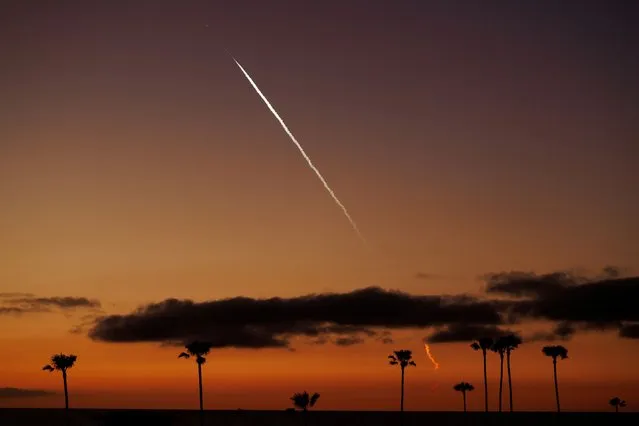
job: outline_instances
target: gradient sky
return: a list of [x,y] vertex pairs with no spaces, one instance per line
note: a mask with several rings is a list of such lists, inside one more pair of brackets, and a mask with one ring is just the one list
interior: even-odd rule
[[[373,285],[419,294],[477,293],[483,287],[478,275],[515,269],[540,273],[569,269],[593,272],[615,264],[631,275],[639,272],[639,174],[635,169],[639,151],[637,28],[638,8],[629,2],[485,1],[130,1],[9,1],[0,15],[0,94],[0,292],[29,292],[41,297],[68,296],[99,299],[106,313],[127,313],[137,306],[170,298],[208,300],[237,296],[265,297],[348,291]],[[389,351],[405,347],[415,351],[418,368],[408,372],[407,409],[460,409],[461,401],[450,386],[463,379],[477,385],[468,406],[482,409],[481,358],[464,343],[432,345],[442,368],[434,372],[422,350],[423,329],[396,333],[393,346],[372,342],[346,347],[299,344],[296,351],[224,349],[213,352],[204,372],[207,408],[285,408],[291,393],[305,389],[322,393],[318,409],[396,409],[400,373],[385,364]],[[62,380],[39,371],[52,352],[75,352],[80,358],[70,375],[73,407],[197,407],[195,364],[176,360],[178,349],[149,344],[100,343],[69,331],[84,313],[0,315],[0,386],[59,391]],[[639,372],[633,362],[638,340],[621,340],[613,333],[582,333],[566,343],[572,358],[560,364],[563,409],[607,409],[606,400],[617,394],[631,402],[639,400]],[[516,351],[517,409],[553,409],[552,366],[536,341]],[[271,101],[350,212],[373,249],[368,251],[224,49],[237,58]],[[0,400],[0,406],[60,406],[60,396]],[[498,357],[492,355],[489,366],[494,385]]]

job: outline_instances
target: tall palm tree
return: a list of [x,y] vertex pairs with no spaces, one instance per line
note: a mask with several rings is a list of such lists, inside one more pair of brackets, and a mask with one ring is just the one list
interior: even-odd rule
[[484,387],[485,397],[485,411],[488,412],[488,397],[487,374],[487,362],[486,357],[487,351],[491,349],[494,343],[492,338],[488,337],[483,337],[472,343],[470,346],[473,350],[482,352],[483,358]]
[[68,397],[67,370],[73,367],[77,359],[77,355],[66,355],[61,353],[51,356],[51,363],[44,366],[41,370],[52,372],[57,370],[62,372],[63,382],[64,386],[65,402],[65,409],[68,413],[69,406]]
[[546,346],[542,348],[542,353],[546,356],[551,357],[553,362],[554,381],[557,411],[560,412],[560,405],[558,385],[557,374],[557,358],[564,359],[568,359],[568,350],[564,347],[560,345],[555,345],[551,346]]
[[311,396],[308,392],[304,391],[303,393],[296,393],[290,398],[293,403],[294,407],[298,408],[305,412],[310,408],[314,407],[321,394],[317,393],[313,393]]
[[513,404],[511,370],[511,352],[519,347],[520,344],[522,344],[522,339],[518,336],[514,334],[508,334],[500,339],[505,347],[506,352],[507,370],[508,379],[509,395],[509,409],[511,413],[513,410]]
[[178,356],[178,358],[183,358],[187,359],[194,356],[198,367],[199,391],[200,417],[201,422],[203,425],[203,398],[202,375],[202,366],[206,361],[205,355],[208,355],[213,345],[209,342],[196,340],[190,343],[185,346],[186,352],[181,352]]
[[412,350],[399,350],[388,356],[390,366],[391,365],[399,365],[401,370],[401,394],[400,411],[403,412],[404,410],[404,392],[405,372],[405,368],[409,366],[416,366],[416,363],[412,359]]
[[502,337],[494,341],[491,350],[499,355],[500,359],[500,364],[499,387],[499,394],[498,411],[502,413],[502,406],[503,384],[504,357],[505,356],[506,348],[505,342]]
[[613,397],[609,402],[609,404],[615,408],[615,412],[619,413],[619,408],[622,407],[626,407],[627,404],[625,400],[623,400],[618,397]]
[[467,382],[461,382],[453,386],[453,389],[462,393],[463,397],[463,409],[465,413],[467,411],[466,396],[466,392],[468,391],[472,391],[475,389],[473,385]]

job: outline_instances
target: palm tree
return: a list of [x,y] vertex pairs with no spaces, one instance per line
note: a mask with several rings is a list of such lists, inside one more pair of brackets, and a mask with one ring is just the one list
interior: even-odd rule
[[67,370],[73,367],[77,359],[77,355],[66,355],[61,353],[51,356],[51,363],[44,366],[41,370],[52,372],[57,370],[62,372],[63,382],[64,386],[65,402],[65,409],[68,413],[69,406],[68,397],[67,374]]
[[466,396],[466,392],[468,391],[472,391],[475,389],[473,385],[469,383],[465,382],[461,382],[453,386],[453,389],[462,393],[463,397],[463,407],[465,413],[467,411]]
[[505,341],[501,338],[499,338],[492,344],[491,351],[497,353],[500,357],[500,365],[499,388],[499,396],[498,411],[502,412],[503,377],[504,361],[504,357],[506,349]]
[[568,358],[568,350],[564,347],[560,345],[554,345],[552,346],[546,346],[542,348],[542,353],[546,356],[551,357],[553,361],[554,381],[556,401],[557,407],[557,412],[560,412],[560,405],[558,385],[557,376],[557,358],[564,359]]
[[203,398],[202,375],[202,366],[206,361],[205,355],[208,355],[213,345],[209,342],[196,340],[186,345],[186,352],[181,352],[178,356],[178,358],[183,358],[187,359],[192,356],[196,358],[196,362],[198,367],[199,391],[200,417],[201,422],[203,425]]
[[391,365],[399,365],[401,369],[401,394],[400,411],[403,412],[404,410],[404,390],[405,372],[405,368],[409,366],[416,366],[416,363],[412,359],[412,350],[399,350],[388,356],[390,366]]
[[509,409],[511,413],[513,410],[512,384],[511,375],[511,352],[519,347],[520,344],[522,344],[522,339],[518,336],[514,334],[508,334],[500,339],[505,347],[506,352],[507,368],[508,381],[509,393]]
[[492,338],[488,337],[483,337],[472,343],[470,346],[473,350],[477,351],[481,350],[483,357],[484,386],[485,396],[485,411],[488,412],[488,397],[487,374],[487,364],[486,357],[487,351],[491,349],[494,343]]
[[615,412],[619,413],[619,408],[622,407],[626,407],[627,404],[625,400],[623,400],[618,397],[613,397],[609,402],[609,404],[615,408]]
[[310,396],[308,392],[304,391],[303,393],[296,393],[290,398],[293,403],[294,407],[298,408],[304,412],[308,411],[308,408],[313,408],[320,396],[320,393],[314,393]]

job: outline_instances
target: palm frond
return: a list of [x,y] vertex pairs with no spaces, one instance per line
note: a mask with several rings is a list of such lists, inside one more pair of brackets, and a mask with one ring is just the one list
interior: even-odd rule
[[560,345],[552,345],[550,346],[546,346],[542,348],[542,352],[545,356],[552,357],[554,361],[558,358],[563,359],[568,359],[568,350],[564,347]]
[[208,355],[213,346],[212,342],[205,341],[201,341],[195,340],[185,345],[186,351],[192,356],[203,356]]
[[77,360],[77,356],[72,354],[68,355],[62,353],[51,356],[51,365],[54,369],[62,371],[66,371],[67,369],[72,368]]
[[313,407],[317,401],[319,399],[320,395],[319,393],[315,393],[311,396],[310,400],[310,404],[309,402],[310,407]]

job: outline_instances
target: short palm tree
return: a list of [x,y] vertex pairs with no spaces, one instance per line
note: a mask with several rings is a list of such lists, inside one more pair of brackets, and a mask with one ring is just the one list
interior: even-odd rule
[[398,351],[394,351],[393,354],[388,356],[390,366],[391,365],[399,365],[401,370],[401,388],[400,411],[403,412],[404,410],[404,392],[405,372],[405,368],[409,366],[416,366],[416,363],[412,359],[412,351],[408,350],[400,350]]
[[509,392],[509,409],[511,413],[513,410],[513,404],[511,370],[511,352],[519,347],[520,344],[522,344],[522,339],[518,336],[514,334],[511,334],[504,336],[500,339],[505,347],[506,353],[507,369]]
[[485,397],[485,411],[488,412],[488,397],[487,374],[487,362],[486,357],[487,351],[493,347],[494,342],[492,338],[488,337],[483,337],[472,343],[470,346],[473,350],[482,352],[483,358],[484,387]]
[[551,357],[553,362],[554,381],[557,411],[560,412],[560,405],[558,385],[557,374],[557,360],[558,358],[563,360],[568,358],[568,350],[564,347],[560,345],[555,345],[551,346],[546,346],[542,348],[542,353],[546,356]]
[[208,355],[213,345],[209,342],[196,340],[190,343],[185,346],[186,351],[179,354],[177,358],[183,358],[187,359],[194,356],[198,367],[199,391],[200,417],[202,423],[203,421],[203,398],[202,375],[202,366],[206,361],[205,355]]
[[44,366],[41,370],[52,372],[57,370],[62,372],[63,382],[64,386],[65,404],[65,409],[68,413],[69,406],[68,397],[67,370],[73,367],[77,359],[77,355],[66,355],[61,353],[51,356],[51,363]]
[[466,392],[468,391],[472,391],[475,389],[473,385],[469,383],[465,382],[461,382],[453,386],[453,389],[462,393],[463,397],[463,409],[465,413],[467,411],[466,396]]
[[310,408],[314,407],[321,394],[317,393],[313,393],[311,396],[308,392],[304,391],[303,393],[296,393],[290,398],[293,403],[294,407],[298,408],[305,412]]
[[609,401],[609,405],[610,405],[615,408],[615,412],[619,412],[619,408],[622,407],[620,408],[626,407],[627,404],[625,400],[623,400],[618,397],[614,397]]
[[491,350],[499,355],[500,359],[500,364],[499,387],[499,394],[498,411],[502,413],[502,406],[503,384],[503,379],[504,359],[506,348],[505,342],[503,338],[499,338],[495,340],[491,348]]

